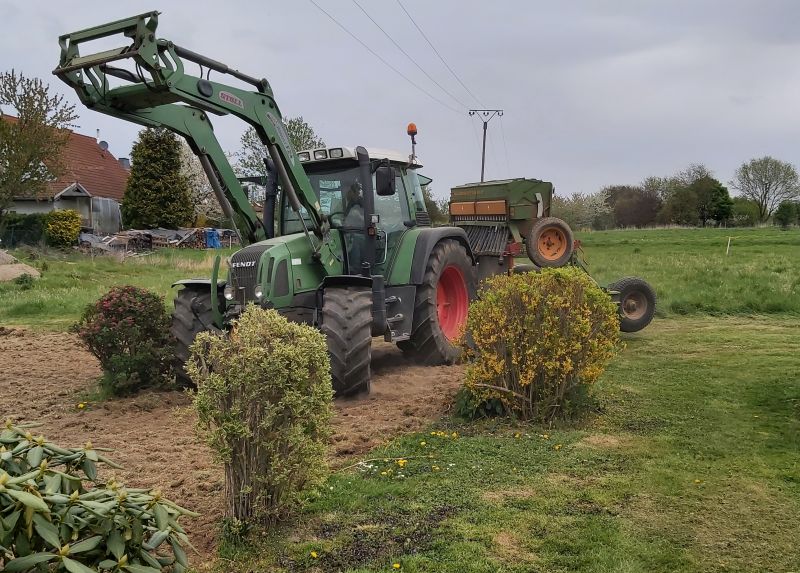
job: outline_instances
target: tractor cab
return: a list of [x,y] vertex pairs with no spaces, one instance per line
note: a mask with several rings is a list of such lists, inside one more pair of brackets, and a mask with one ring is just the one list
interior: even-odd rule
[[[374,274],[385,275],[391,264],[392,256],[404,233],[411,228],[431,225],[423,198],[421,184],[430,180],[416,172],[422,165],[416,161],[410,163],[408,156],[396,151],[368,148],[372,184],[368,187],[374,190],[372,199],[363,196],[364,185],[355,147],[332,147],[300,151],[298,155],[319,202],[320,211],[326,218],[332,230],[341,233],[347,257],[347,269],[350,274],[360,274],[363,261],[369,260]],[[304,207],[299,213],[293,210],[285,196],[280,203],[279,234],[284,235],[303,232],[302,216],[307,227],[311,224],[310,216]],[[368,222],[373,223],[375,256],[374,263],[365,255],[369,245],[366,234],[370,233]]]

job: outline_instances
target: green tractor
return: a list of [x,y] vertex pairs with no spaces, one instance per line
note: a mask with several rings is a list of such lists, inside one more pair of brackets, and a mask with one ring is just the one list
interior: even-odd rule
[[[326,334],[334,389],[339,396],[369,391],[372,338],[378,336],[397,344],[405,354],[424,364],[452,363],[459,355],[457,344],[481,272],[465,226],[432,227],[423,199],[416,156],[362,147],[335,147],[301,151],[293,150],[268,80],[254,78],[155,35],[159,12],[151,12],[61,36],[61,58],[53,73],[74,88],[84,105],[96,111],[145,126],[167,128],[184,138],[199,159],[224,213],[233,223],[244,247],[229,258],[227,278],[220,278],[218,257],[210,279],[179,280],[172,329],[177,342],[175,356],[179,382],[189,383],[183,368],[195,336],[203,330],[226,330],[249,304],[275,309],[287,318],[319,327]],[[216,138],[210,116],[235,116],[254,128],[267,150],[266,167],[276,184],[267,187],[262,218],[258,217]],[[79,54],[82,43],[121,34],[130,39],[126,46],[89,55]],[[250,89],[226,85],[210,79],[211,71],[236,78]],[[186,64],[199,65],[200,75],[188,74]],[[492,272],[507,270],[497,264]]]

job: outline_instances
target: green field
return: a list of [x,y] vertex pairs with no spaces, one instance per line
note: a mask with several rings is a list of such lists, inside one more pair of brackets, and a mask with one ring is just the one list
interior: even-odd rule
[[[603,285],[625,275],[639,275],[654,285],[659,298],[660,316],[688,315],[700,313],[737,315],[789,313],[800,317],[800,229],[783,231],[776,228],[752,229],[689,229],[611,231],[579,233],[577,238],[582,241],[591,274]],[[729,236],[731,240],[730,254],[725,255]]]
[[[404,436],[367,456],[368,465],[339,469],[298,519],[243,546],[223,545],[218,571],[351,572],[403,571],[414,572],[545,572],[800,571],[800,235],[800,231],[767,230],[671,229],[580,233],[592,273],[602,284],[630,274],[650,280],[659,295],[658,318],[645,331],[625,337],[626,348],[596,385],[597,411],[578,426],[547,428],[490,421],[471,424],[449,417],[422,433]],[[34,260],[31,264],[48,266],[43,278],[27,291],[14,284],[0,285],[0,323],[61,330],[77,319],[82,308],[113,284],[137,284],[169,296],[171,283],[178,278],[207,275],[212,258],[207,252],[163,251],[122,263],[73,255]],[[730,256],[725,255],[728,236],[733,237]]]
[[[107,256],[90,257],[76,253],[65,254],[54,251],[38,256],[29,251],[13,251],[13,255],[21,261],[41,270],[42,278],[34,283],[32,288],[24,289],[13,283],[0,283],[0,325],[13,326],[24,326],[57,330],[65,330],[79,318],[85,306],[99,298],[112,286],[128,284],[148,288],[164,296],[170,306],[175,290],[170,286],[178,279],[210,276],[215,252],[210,251],[183,249],[164,249],[145,256],[129,257],[123,261]],[[223,249],[219,251],[223,259],[233,251]]]
[[[591,274],[602,284],[607,284],[623,276],[634,275],[647,279],[655,288],[659,297],[658,315],[662,317],[699,314],[722,315],[785,314],[800,316],[800,230],[766,229],[686,229],[614,231],[579,233]],[[177,279],[210,275],[213,252],[165,249],[147,256],[129,258],[123,262],[107,257],[90,258],[77,254],[51,254],[34,260],[28,252],[13,253],[21,260],[39,268],[46,266],[43,278],[27,291],[13,284],[0,283],[0,324],[33,326],[54,329],[63,329],[78,318],[83,307],[100,296],[112,285],[129,284],[150,288],[163,295],[170,301],[174,292],[170,285]],[[732,237],[730,255],[725,255],[728,237]],[[221,250],[223,257],[232,251]]]

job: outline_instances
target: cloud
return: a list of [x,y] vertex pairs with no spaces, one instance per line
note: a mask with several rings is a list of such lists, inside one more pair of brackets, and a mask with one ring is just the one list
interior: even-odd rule
[[[594,190],[611,183],[636,183],[648,175],[666,175],[694,162],[704,162],[725,182],[741,162],[768,153],[795,162],[800,78],[793,66],[800,40],[800,3],[778,0],[758,2],[732,0],[652,2],[636,0],[565,2],[522,1],[478,2],[402,0],[410,12],[483,105],[505,109],[505,117],[490,124],[487,157],[488,177],[536,177],[554,182],[562,193]],[[159,21],[158,34],[251,74],[268,78],[284,115],[303,115],[330,144],[363,145],[409,149],[404,125],[414,120],[420,128],[418,151],[440,197],[451,187],[480,177],[480,125],[437,104],[378,61],[309,2],[227,2],[222,12],[219,3],[200,0],[166,3]],[[151,9],[151,4],[139,0],[125,3],[83,2],[80,10],[62,11],[56,3],[0,1],[5,33],[0,39],[0,68],[15,68],[46,79],[63,94],[67,89],[49,74],[58,58],[57,35]],[[441,63],[393,0],[361,4],[427,71],[468,105],[478,106]],[[352,3],[318,0],[320,4],[400,71],[431,92],[457,106],[410,63]],[[81,131],[92,135],[97,127],[116,155],[128,155],[137,127],[79,107]],[[225,149],[235,150],[243,127],[228,118],[215,120],[216,131]]]

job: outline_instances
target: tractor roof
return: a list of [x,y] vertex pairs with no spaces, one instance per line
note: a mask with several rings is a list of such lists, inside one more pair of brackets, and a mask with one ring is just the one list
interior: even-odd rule
[[[310,149],[299,151],[298,154],[302,163],[318,163],[332,160],[343,159],[356,159],[355,147],[319,147],[321,148]],[[377,148],[366,148],[371,159],[387,159],[391,162],[405,165],[409,165],[409,156],[399,151]],[[410,166],[416,168],[422,167],[418,157]]]

